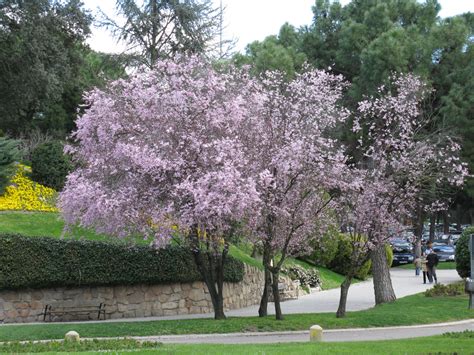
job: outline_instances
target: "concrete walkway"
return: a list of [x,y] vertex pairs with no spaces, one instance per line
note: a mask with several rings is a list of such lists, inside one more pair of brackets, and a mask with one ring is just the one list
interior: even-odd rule
[[[426,325],[373,328],[362,328],[331,330],[323,330],[323,342],[329,342],[368,341],[398,339],[403,339],[439,335],[448,332],[461,332],[467,330],[474,331],[474,319],[464,321]],[[308,331],[274,332],[240,333],[219,334],[154,336],[142,337],[128,337],[136,340],[178,344],[253,344],[274,343],[299,342],[305,342],[309,341],[309,330]]]
[[[340,289],[338,288],[300,297],[299,299],[282,302],[281,305],[283,314],[336,312],[338,307],[340,293]],[[411,270],[396,268],[392,268],[391,273],[392,283],[395,293],[398,298],[422,292],[434,285],[432,284],[422,284],[422,276],[415,276],[415,271]],[[367,281],[354,284],[350,287],[347,302],[347,311],[354,311],[367,309],[373,307],[375,303],[373,284],[372,280]],[[441,283],[451,283],[461,280],[456,271],[457,270],[437,270],[438,280]],[[226,312],[227,316],[253,316],[258,314],[258,305],[245,308]],[[270,303],[268,308],[269,314],[274,314],[273,303]]]

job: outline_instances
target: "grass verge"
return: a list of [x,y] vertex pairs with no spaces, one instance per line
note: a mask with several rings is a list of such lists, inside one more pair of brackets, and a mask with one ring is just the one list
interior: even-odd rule
[[289,343],[267,344],[211,345],[204,344],[190,345],[172,345],[166,344],[159,348],[155,353],[182,354],[299,354],[375,354],[472,354],[474,351],[474,332],[466,332],[459,335],[447,335],[398,340],[354,342],[314,343]]
[[425,297],[422,293],[402,298],[392,303],[380,305],[368,310],[352,312],[348,312],[346,318],[339,319],[332,313],[298,314],[286,315],[284,321],[276,321],[273,316],[263,318],[255,317],[235,317],[224,320],[202,319],[172,320],[136,322],[98,323],[84,323],[80,324],[62,323],[26,325],[6,325],[0,326],[0,341],[55,339],[62,339],[65,333],[70,330],[75,330],[83,337],[93,338],[98,337],[141,336],[180,334],[203,334],[266,331],[280,331],[303,330],[309,329],[311,325],[318,324],[325,329],[356,328],[425,324],[451,321],[474,318],[474,310],[467,310],[468,296],[442,297]]
[[133,340],[101,340],[85,341],[78,343],[71,343],[55,342],[43,344],[34,344],[30,343],[22,344],[17,343],[0,345],[0,353],[29,353],[48,352],[53,353],[86,351],[91,353],[117,350],[126,352],[179,354],[306,354],[332,354],[336,353],[361,354],[410,354],[431,353],[472,354],[474,350],[474,331],[459,333],[449,333],[444,335],[400,340],[374,341],[356,342],[308,343],[248,344],[230,344],[226,345],[216,344],[197,344],[183,345],[163,344],[146,342],[140,343]]

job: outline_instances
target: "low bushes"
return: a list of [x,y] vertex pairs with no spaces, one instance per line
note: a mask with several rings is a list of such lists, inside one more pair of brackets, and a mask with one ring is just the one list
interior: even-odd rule
[[286,268],[286,267],[281,270],[286,274],[293,280],[299,280],[301,286],[316,287],[321,287],[322,285],[320,275],[318,270],[312,269],[307,270],[299,266],[295,265]]
[[437,297],[452,296],[456,296],[461,295],[465,293],[464,288],[464,284],[465,283],[461,282],[460,283],[456,283],[445,285],[441,284],[437,284],[432,287],[432,288],[425,291],[425,296],[428,297]]
[[32,179],[41,184],[59,191],[64,187],[66,177],[72,168],[72,165],[68,156],[63,153],[64,145],[58,141],[50,141],[40,145],[33,150],[31,158]]
[[[193,261],[193,257],[188,250],[178,247],[171,247],[157,250],[147,246],[127,246],[123,244],[92,241],[62,240],[45,237],[27,237],[16,235],[0,235],[0,289],[43,288],[65,286],[82,286],[148,284],[152,284],[199,281],[201,277]],[[244,270],[242,262],[229,257],[225,266],[224,277],[225,281],[238,282],[243,279]]]
[[456,262],[456,269],[460,277],[464,278],[469,277],[473,277],[470,274],[470,263],[469,240],[469,236],[474,233],[474,227],[470,227],[464,230],[456,244],[455,256]]

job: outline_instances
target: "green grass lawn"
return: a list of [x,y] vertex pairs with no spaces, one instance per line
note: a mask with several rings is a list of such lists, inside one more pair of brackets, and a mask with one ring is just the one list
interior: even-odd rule
[[158,321],[72,324],[68,323],[59,323],[24,325],[8,325],[0,326],[0,341],[55,339],[61,339],[68,330],[76,330],[84,337],[144,336],[151,335],[228,333],[239,332],[305,330],[317,323],[325,329],[329,329],[407,325],[435,323],[474,318],[474,310],[467,310],[468,296],[444,297],[426,297],[422,294],[418,294],[399,299],[393,303],[380,305],[368,310],[353,312],[348,312],[346,318],[339,319],[332,313],[286,315],[284,321],[276,321],[273,316],[263,318],[255,317],[235,317],[218,321],[211,319],[168,320]]
[[193,354],[313,354],[332,354],[336,353],[365,354],[438,354],[442,353],[459,354],[472,354],[474,350],[474,332],[451,333],[435,336],[409,339],[378,341],[312,343],[308,342],[300,343],[252,344],[225,345],[221,344],[198,344],[182,345],[145,342],[141,343],[132,339],[118,340],[90,340],[77,343],[65,342],[35,343],[37,344],[28,343],[24,344],[14,343],[0,345],[0,353],[59,353],[82,352],[93,353],[114,351],[140,353]]

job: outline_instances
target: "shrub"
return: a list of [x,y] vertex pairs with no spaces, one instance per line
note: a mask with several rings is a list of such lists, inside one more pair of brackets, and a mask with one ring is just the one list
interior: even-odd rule
[[470,263],[469,240],[470,234],[474,234],[474,227],[470,227],[464,230],[456,244],[455,256],[456,262],[456,269],[460,277],[464,278],[469,277],[473,277],[470,274]]
[[19,151],[17,147],[18,143],[14,140],[9,139],[4,137],[0,137],[0,195],[3,195],[7,186],[9,185],[11,177],[15,174],[15,163],[20,157]]
[[[349,237],[343,234],[340,234],[337,252],[331,263],[328,267],[333,271],[346,276],[349,271],[350,264],[349,262],[352,252],[351,242]],[[371,267],[371,262],[369,259],[359,270],[356,274],[355,277],[359,279],[364,280],[368,277]]]
[[34,182],[27,177],[31,169],[25,165],[18,164],[16,173],[11,180],[11,184],[6,188],[3,196],[0,196],[0,210],[16,210],[33,211],[56,212],[57,208],[55,207],[56,191]]
[[464,288],[464,283],[462,282],[457,282],[459,283],[447,284],[449,285],[437,284],[435,285],[431,288],[425,291],[425,296],[428,297],[454,296],[456,296],[461,295],[465,293]]
[[58,141],[50,141],[40,145],[33,150],[31,157],[32,179],[41,184],[59,191],[64,187],[65,179],[72,167],[69,157],[63,153],[64,145]]
[[319,271],[314,269],[305,269],[300,266],[295,265],[287,268],[282,268],[282,272],[286,273],[292,280],[299,280],[301,286],[317,287],[321,287],[322,285],[320,277]]
[[[18,235],[5,235],[0,235],[0,289],[43,288],[65,286],[129,285],[134,284],[153,284],[183,282],[192,282],[202,279],[194,264],[192,254],[187,250],[176,246],[158,250],[145,246],[128,246],[123,244],[81,240],[62,240],[46,237],[26,237]],[[225,281],[238,282],[242,280],[244,271],[242,262],[229,257],[225,266],[224,275]]]
[[312,247],[314,251],[308,257],[309,260],[317,265],[326,267],[330,266],[337,253],[338,249],[339,239],[341,238],[340,234],[336,228],[331,228],[320,238],[316,238],[312,243]]

